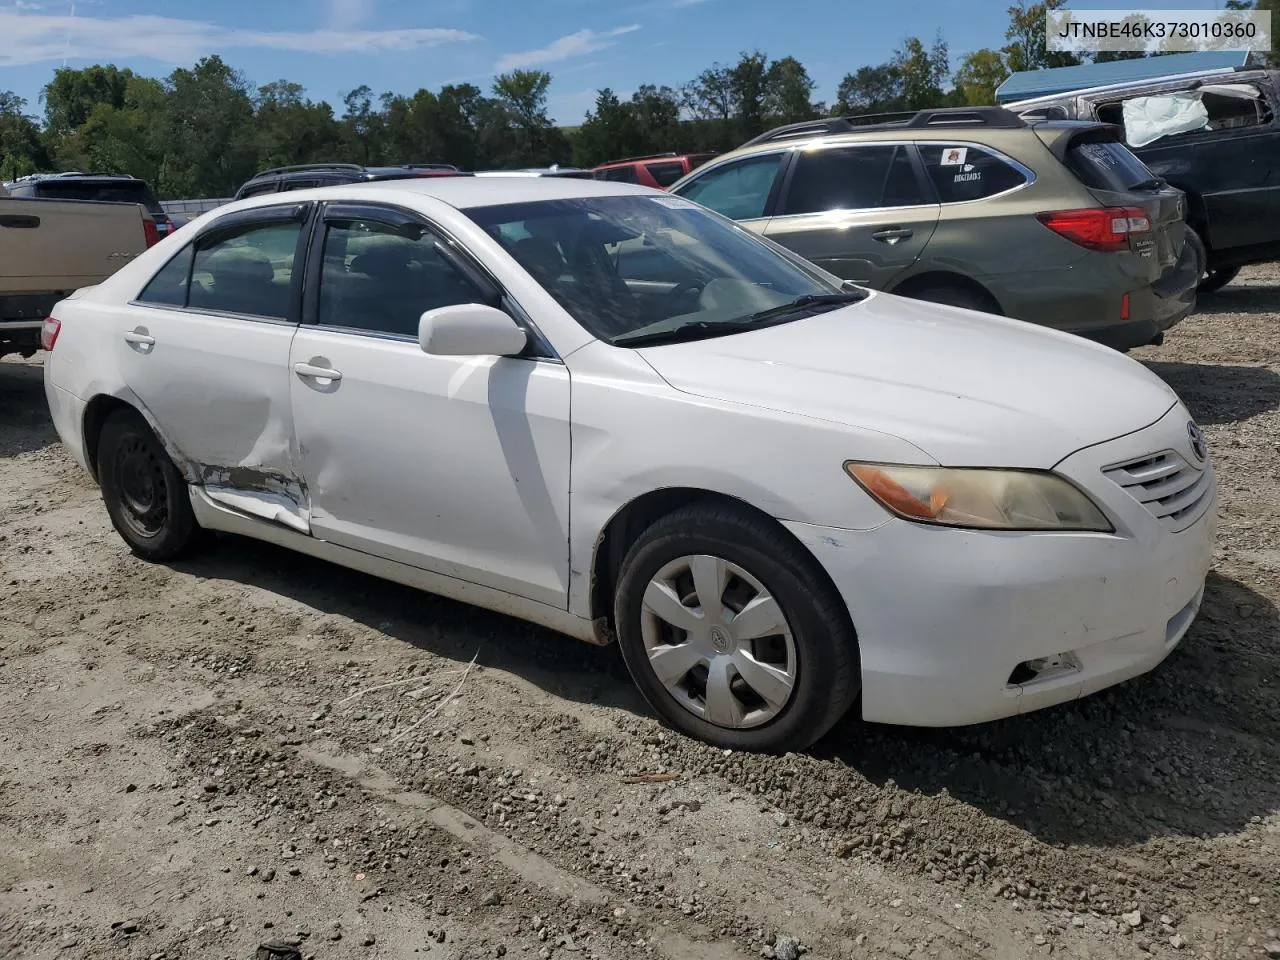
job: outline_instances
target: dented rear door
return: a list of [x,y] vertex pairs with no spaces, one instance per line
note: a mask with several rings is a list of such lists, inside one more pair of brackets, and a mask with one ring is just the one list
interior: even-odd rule
[[301,289],[301,241],[308,206],[296,204],[224,217],[170,260],[139,293],[133,307],[116,315],[115,348],[127,384],[138,398],[189,481],[204,484],[214,496],[233,496],[238,508],[306,531],[306,505],[295,450],[290,400],[289,348],[297,327]]

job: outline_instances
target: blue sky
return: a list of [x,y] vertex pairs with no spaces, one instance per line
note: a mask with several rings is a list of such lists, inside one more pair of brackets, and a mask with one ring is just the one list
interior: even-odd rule
[[[516,67],[543,68],[553,75],[549,112],[561,124],[579,123],[599,87],[610,86],[624,96],[644,82],[679,85],[715,61],[733,62],[741,51],[759,48],[772,57],[794,56],[807,66],[820,99],[831,100],[840,78],[859,66],[883,62],[904,37],[915,34],[929,41],[939,28],[951,47],[953,67],[965,51],[1003,44],[1007,0],[854,0],[611,0],[539,0],[533,3],[508,0],[343,0],[222,0],[217,4],[185,0],[0,0],[0,88],[16,91],[39,113],[39,91],[65,59],[71,67],[106,61],[159,77],[208,53],[218,53],[257,85],[282,78],[302,83],[313,98],[339,103],[343,93],[363,83],[376,92],[407,92],[467,81],[486,89],[493,74]],[[1218,7],[1214,0],[1160,0],[1160,8]],[[1099,8],[1123,6],[1106,0],[1081,1],[1077,6]]]

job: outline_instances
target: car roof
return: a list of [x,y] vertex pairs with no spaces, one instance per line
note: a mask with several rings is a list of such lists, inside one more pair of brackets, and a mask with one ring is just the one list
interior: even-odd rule
[[638,185],[571,177],[535,176],[490,177],[450,177],[401,179],[368,182],[364,181],[280,194],[265,194],[236,202],[240,209],[280,202],[282,195],[292,200],[355,198],[372,200],[389,200],[396,196],[410,195],[431,197],[459,209],[538,201],[631,195],[670,197],[667,192]]

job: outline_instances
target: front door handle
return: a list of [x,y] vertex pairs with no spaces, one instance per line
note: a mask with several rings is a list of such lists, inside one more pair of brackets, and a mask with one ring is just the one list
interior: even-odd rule
[[913,234],[913,230],[906,228],[888,228],[872,233],[872,237],[877,240],[891,245],[895,244],[904,239],[910,238]]
[[145,327],[138,327],[133,330],[125,333],[124,338],[126,342],[138,348],[143,352],[149,351],[154,346],[156,342],[154,337],[150,336]]
[[343,378],[341,372],[335,369],[308,363],[300,362],[294,365],[295,373],[301,377],[322,380],[339,381]]

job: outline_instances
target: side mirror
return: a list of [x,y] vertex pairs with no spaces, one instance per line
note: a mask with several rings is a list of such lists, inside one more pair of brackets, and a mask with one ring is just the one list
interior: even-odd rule
[[520,354],[527,346],[527,335],[507,313],[489,306],[474,303],[447,306],[422,313],[419,325],[419,343],[422,350],[429,354],[447,356],[510,356]]

